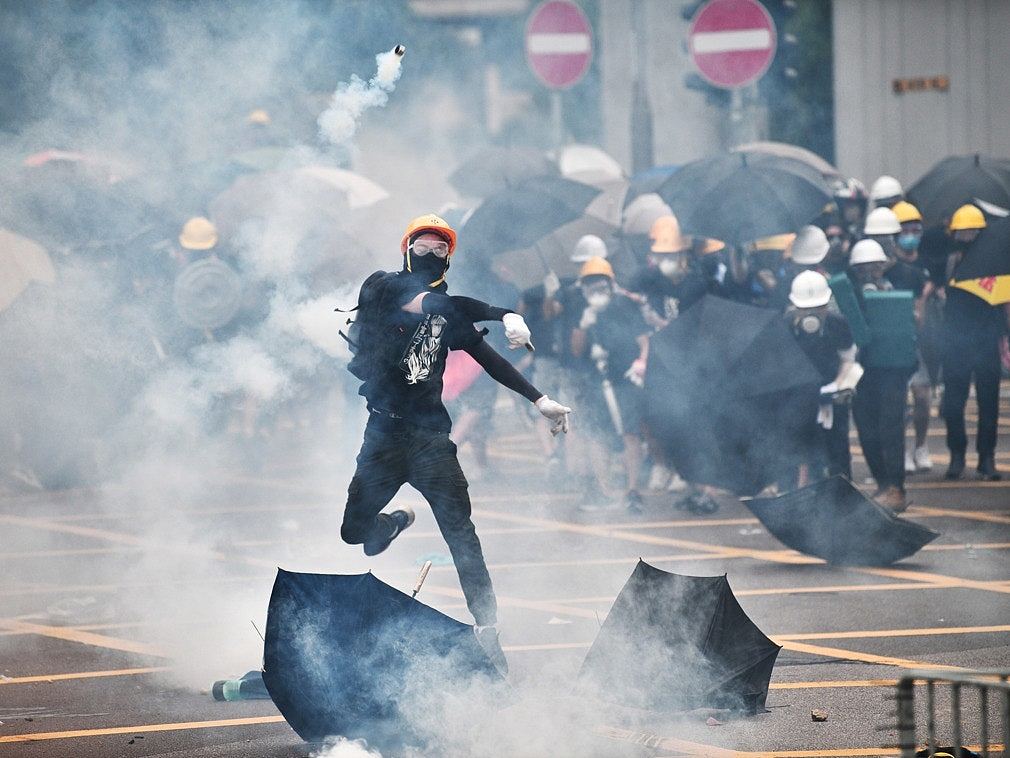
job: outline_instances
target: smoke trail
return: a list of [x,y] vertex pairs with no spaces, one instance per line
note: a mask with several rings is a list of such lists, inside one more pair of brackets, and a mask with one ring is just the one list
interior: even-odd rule
[[319,135],[326,143],[336,146],[343,146],[348,144],[354,136],[362,113],[367,109],[384,106],[388,101],[388,95],[392,92],[401,73],[401,64],[402,58],[393,51],[388,51],[376,55],[377,72],[367,83],[357,76],[352,74],[350,81],[339,85],[333,95],[329,106],[318,118]]

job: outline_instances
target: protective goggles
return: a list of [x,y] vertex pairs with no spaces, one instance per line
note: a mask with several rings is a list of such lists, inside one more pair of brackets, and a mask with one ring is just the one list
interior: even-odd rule
[[421,257],[432,254],[439,258],[446,258],[449,254],[449,243],[445,241],[421,240],[417,240],[411,244],[410,248],[411,254]]

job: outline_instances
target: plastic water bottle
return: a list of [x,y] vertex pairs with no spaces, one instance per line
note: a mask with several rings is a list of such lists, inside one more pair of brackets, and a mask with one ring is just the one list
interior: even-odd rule
[[271,699],[263,680],[261,671],[251,671],[240,678],[215,681],[212,687],[212,697],[218,701],[228,701],[262,699]]

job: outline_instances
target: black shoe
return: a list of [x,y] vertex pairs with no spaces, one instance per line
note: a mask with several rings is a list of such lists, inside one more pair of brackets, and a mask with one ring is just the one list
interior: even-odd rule
[[965,466],[965,459],[963,454],[959,455],[952,454],[949,466],[945,475],[945,480],[957,480],[962,478]]
[[983,480],[988,481],[1000,481],[1002,477],[1001,473],[996,469],[994,455],[987,455],[980,458],[977,469]]
[[503,678],[508,674],[508,664],[503,650],[500,644],[499,635],[495,626],[478,626],[476,624],[473,628],[476,639],[490,661]]
[[717,511],[720,508],[718,502],[708,495],[703,493],[696,492],[690,494],[678,503],[677,507],[686,510],[695,515],[708,515]]
[[639,514],[643,512],[644,508],[644,502],[642,496],[635,490],[629,490],[625,496],[625,501],[626,507],[629,513]]
[[384,551],[399,534],[413,523],[415,518],[414,511],[408,506],[404,506],[399,509],[395,510],[388,514],[381,513],[376,516],[376,523],[371,537],[363,543],[364,555],[375,556]]

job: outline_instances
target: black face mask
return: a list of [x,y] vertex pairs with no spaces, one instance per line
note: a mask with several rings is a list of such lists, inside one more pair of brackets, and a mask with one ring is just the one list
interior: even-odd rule
[[442,259],[433,254],[429,254],[424,256],[415,256],[408,249],[408,253],[404,261],[404,270],[408,270],[408,259],[410,272],[425,280],[426,283],[430,283],[440,279],[448,268],[449,264],[448,259]]

